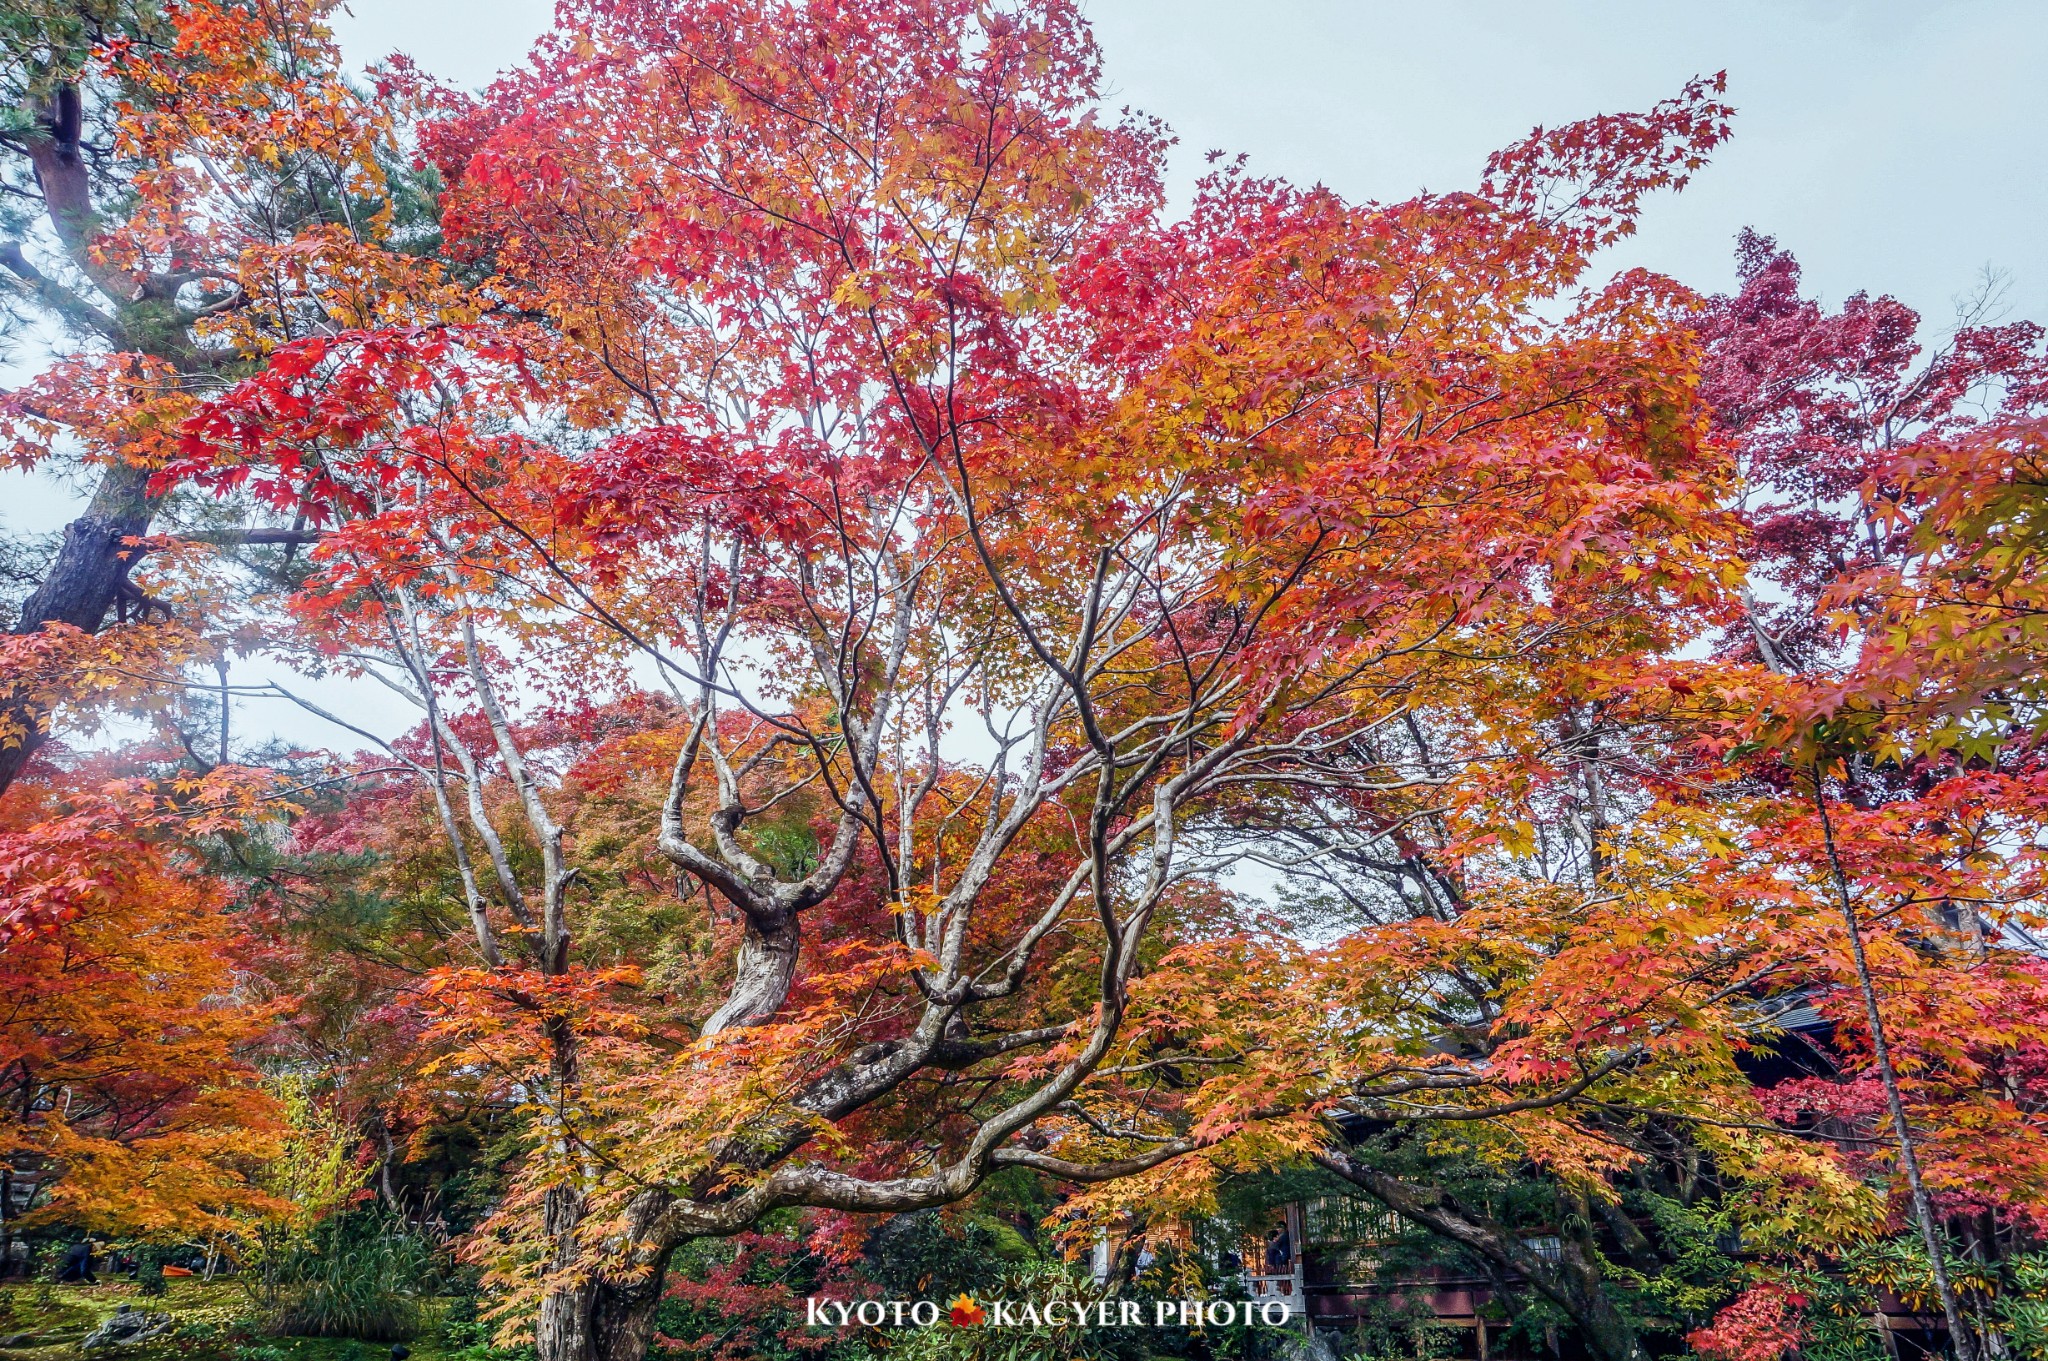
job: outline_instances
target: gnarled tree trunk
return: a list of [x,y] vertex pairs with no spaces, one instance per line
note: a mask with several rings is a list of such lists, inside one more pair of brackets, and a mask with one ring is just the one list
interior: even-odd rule
[[[145,288],[94,251],[100,227],[84,145],[83,97],[76,84],[64,84],[54,91],[35,128],[19,145],[34,170],[50,228],[73,265],[105,295],[113,310],[42,274],[25,256],[18,241],[0,242],[0,265],[56,319],[74,331],[94,335],[117,349],[137,349],[181,366],[192,358],[184,330],[129,325],[139,309],[150,309]],[[70,524],[47,574],[27,601],[12,631],[18,635],[34,634],[53,622],[67,624],[97,633],[125,589],[132,559],[121,555],[121,540],[147,533],[157,505],[148,494],[149,470],[119,461],[108,464],[86,512]],[[24,735],[19,744],[0,749],[0,793],[4,793],[45,738],[49,712],[31,696],[11,687],[0,690],[0,707]]]
[[745,913],[745,933],[737,953],[735,978],[726,1000],[706,1022],[703,1033],[709,1035],[772,1018],[789,995],[801,948],[801,919],[794,910],[770,914]]

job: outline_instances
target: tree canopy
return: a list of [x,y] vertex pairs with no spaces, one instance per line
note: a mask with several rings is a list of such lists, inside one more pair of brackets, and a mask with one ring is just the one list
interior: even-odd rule
[[[1365,1197],[1548,1300],[1603,1361],[1646,1355],[1638,1290],[1680,1268],[1643,1219],[1708,1213],[1746,1246],[1692,1339],[1708,1355],[1768,1361],[1799,1341],[1798,1271],[1910,1232],[1963,1361],[2005,1341],[1947,1259],[1957,1234],[1992,1255],[2037,1242],[2048,1212],[2048,965],[2042,957],[2041,457],[2048,372],[2040,328],[1967,314],[1938,336],[1891,298],[1808,301],[1792,254],[1746,232],[1734,297],[1599,263],[1655,196],[1681,190],[1731,132],[1723,78],[1697,78],[1651,109],[1538,130],[1493,155],[1463,191],[1364,204],[1218,162],[1179,212],[1161,189],[1169,130],[1103,104],[1100,53],[1068,0],[567,0],[527,61],[470,96],[397,59],[352,77],[314,0],[40,4],[0,22],[10,94],[0,258],[10,306],[69,339],[0,405],[9,462],[93,478],[87,512],[24,560],[0,717],[0,1124],[12,1163],[51,1189],[35,1214],[144,1232],[283,1211],[270,1165],[303,1155],[304,1084],[392,1170],[480,1111],[518,1131],[464,1240],[505,1327],[553,1361],[639,1361],[676,1262],[789,1222],[836,1261],[884,1222],[1031,1186],[1049,1235],[1188,1249],[1247,1176],[1312,1176]],[[330,724],[332,750],[299,751],[234,733],[235,703],[262,696]],[[1502,1178],[1535,1184],[1580,1229],[1539,1253],[1501,1207]],[[291,675],[347,679],[395,715],[374,731],[329,712]],[[1797,1010],[1826,1027],[1825,1062],[1765,1080]]]

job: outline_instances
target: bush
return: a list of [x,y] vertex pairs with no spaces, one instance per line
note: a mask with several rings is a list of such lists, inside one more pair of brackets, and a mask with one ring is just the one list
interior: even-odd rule
[[[1067,1324],[1019,1324],[1001,1329],[981,1326],[955,1327],[944,1323],[902,1332],[887,1349],[892,1361],[1068,1361],[1110,1361],[1134,1351],[1128,1329],[1074,1327]],[[1092,1284],[1063,1262],[1043,1261],[1021,1265],[996,1275],[988,1290],[990,1297],[1034,1302],[1040,1306],[1056,1300],[1065,1308],[1094,1301],[1096,1292]]]
[[431,1245],[402,1221],[378,1215],[339,1215],[322,1222],[280,1267],[281,1302],[270,1327],[284,1335],[342,1337],[391,1342],[416,1336],[426,1321],[427,1301],[439,1276],[437,1256]]
[[531,1347],[500,1347],[492,1344],[490,1326],[473,1317],[473,1310],[461,1311],[464,1300],[459,1297],[450,1313],[470,1312],[472,1316],[467,1318],[451,1317],[444,1320],[439,1330],[440,1340],[446,1361],[533,1361],[535,1354]]
[[993,1285],[1016,1255],[1010,1240],[1021,1241],[1007,1225],[1008,1241],[989,1223],[975,1217],[952,1223],[935,1210],[895,1215],[874,1229],[865,1248],[865,1275],[888,1295],[949,1297],[958,1291],[979,1292]]
[[211,1319],[181,1319],[172,1332],[173,1339],[187,1345],[182,1350],[199,1351],[207,1355],[219,1355],[231,1334],[230,1329]]
[[1994,1307],[2012,1355],[2026,1361],[2048,1361],[2048,1254],[2024,1254],[2008,1259],[2004,1266],[2005,1278]]
[[1434,1312],[1420,1302],[1373,1301],[1357,1319],[1341,1344],[1344,1356],[1365,1361],[1371,1358],[1413,1358],[1423,1361],[1452,1356],[1459,1349],[1455,1332],[1437,1322]]
[[230,1353],[231,1361],[290,1361],[288,1354],[274,1345],[239,1345],[234,1347]]

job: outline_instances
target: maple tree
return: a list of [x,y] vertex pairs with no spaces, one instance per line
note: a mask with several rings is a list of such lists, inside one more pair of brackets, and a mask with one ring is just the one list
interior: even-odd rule
[[[1755,236],[1742,242],[1746,292],[1702,307],[1703,377],[1718,444],[1736,457],[1728,488],[1752,579],[1770,582],[1771,605],[1734,578],[1722,655],[1706,665],[1670,662],[1671,644],[1604,652],[1572,638],[1532,707],[1481,701],[1502,726],[1418,707],[1389,748],[1480,779],[1455,792],[1269,800],[1242,815],[1257,840],[1246,850],[1313,889],[1299,904],[1319,930],[1343,927],[1332,998],[1312,994],[1280,1049],[1297,1055],[1355,1051],[1365,1067],[1342,1110],[1374,1134],[1376,1149],[1323,1149],[1317,1159],[1386,1204],[1550,1296],[1603,1355],[1635,1354],[1603,1257],[1654,1264],[1656,1248],[1619,1210],[1620,1186],[1674,1152],[1716,1164],[1724,1217],[1754,1250],[1797,1262],[1829,1257],[1881,1230],[1885,1215],[1857,1179],[1896,1170],[1897,1203],[1930,1246],[1936,1297],[1964,1351],[1970,1328],[1943,1276],[1940,1220],[1978,1214],[2023,1236],[2039,1205],[2038,956],[2008,930],[2036,920],[2040,797],[2025,681],[2032,672],[2016,575],[1987,580],[2007,533],[2024,556],[2026,524],[1984,512],[1957,538],[1964,499],[2025,506],[2031,409],[2039,401],[2039,331],[1973,325],[1923,357],[1904,308],[1853,298],[1839,320],[1798,299],[1792,261]],[[1558,1203],[1608,1236],[1564,1236],[1548,1264],[1489,1212],[1446,1188],[1404,1180],[1401,1148],[1421,1141],[1536,1165],[1558,1180]],[[1771,996],[1817,1002],[1837,1038],[1836,1074],[1756,1092],[1738,1060],[1771,1043]],[[1245,1050],[1277,1033],[1268,992],[1234,1019],[1205,1000],[1237,958],[1170,995],[1158,1024],[1216,1015]],[[1840,1130],[1891,1126],[1892,1139],[1801,1147],[1818,1117]],[[1441,1094],[1428,1104],[1376,1082],[1420,1066]],[[1549,1095],[1519,1085],[1534,1059],[1576,1079]],[[1784,1314],[1768,1280],[1727,1324]],[[1127,1214],[1161,1204],[1157,1182],[1115,1192]],[[1951,470],[1918,492],[1920,468]]]
[[30,1222],[64,1220],[104,1231],[173,1240],[227,1228],[232,1214],[272,1203],[255,1176],[270,1155],[276,1117],[247,1058],[271,1021],[264,1008],[229,1003],[237,939],[220,884],[179,847],[180,838],[225,830],[251,815],[263,785],[231,772],[177,789],[121,778],[65,789],[25,782],[10,798],[0,839],[0,972],[7,1001],[0,1010],[0,1080],[6,1097],[0,1132],[9,1175],[26,1183]]
[[[493,271],[481,289],[516,306],[451,324],[366,327],[290,344],[190,423],[170,474],[252,491],[284,512],[332,522],[294,612],[301,645],[415,704],[425,727],[402,759],[432,796],[474,932],[474,961],[435,982],[453,1062],[515,1074],[554,1146],[494,1223],[498,1280],[539,1296],[538,1338],[547,1356],[638,1354],[668,1256],[685,1236],[741,1230],[778,1205],[891,1212],[954,1201],[1006,1166],[1088,1183],[1127,1177],[1222,1141],[1299,1154],[1315,1137],[1327,1078],[1224,1062],[1214,1078],[1162,1088],[1141,1075],[1179,1061],[1171,1036],[1124,1031],[1147,953],[1229,928],[1210,880],[1231,853],[1208,825],[1239,792],[1299,783],[1387,793],[1437,778],[1373,752],[1370,738],[1525,631],[1649,644],[1714,595],[1713,478],[1669,287],[1640,275],[1588,294],[1562,325],[1538,317],[1655,189],[1681,182],[1724,128],[1708,82],[1654,112],[1541,134],[1495,159],[1482,193],[1361,207],[1223,170],[1181,222],[1160,216],[1158,128],[1092,110],[1096,58],[1077,16],[1059,4],[998,13],[907,3],[888,16],[813,8],[587,6],[474,106],[447,95],[420,140],[448,183],[445,249]],[[576,956],[573,844],[543,779],[544,739],[516,718],[516,696],[618,676],[635,659],[664,678],[684,716],[655,849],[736,913],[743,928],[723,1003],[695,1018],[635,1006],[629,970]],[[1240,965],[1204,981],[1249,1005],[1280,979]],[[516,864],[504,819],[536,854]]]
[[[2048,374],[2039,326],[1990,322],[1996,283],[1960,309],[1953,331],[1930,345],[1917,316],[1893,300],[1856,295],[1832,318],[1798,295],[1798,266],[1770,240],[1747,234],[1740,243],[1744,289],[1713,316],[1718,362],[1709,379],[1725,427],[1743,456],[1761,569],[1783,602],[1774,613],[1745,591],[1745,650],[1773,674],[1769,712],[1753,727],[1787,801],[1810,805],[1781,812],[1809,876],[1830,884],[1841,925],[1830,972],[1853,977],[1862,1014],[1846,1023],[1859,1038],[1892,1133],[1892,1153],[1957,1353],[1967,1360],[1977,1347],[1946,1269],[1939,1186],[1969,1178],[1941,1165],[1971,1146],[2003,1161],[1988,1200],[2024,1220],[2038,1203],[2038,1104],[2024,1086],[2039,1015],[2038,960],[2020,949],[2038,896],[2039,765],[2029,699],[2032,656],[2025,591],[2005,593],[2003,568],[2026,563],[2028,453]],[[2014,516],[1985,518],[1980,508],[2002,494]],[[1996,1008],[1997,1027],[1979,1028],[1986,1007]]]
[[[348,263],[400,227],[379,159],[381,118],[343,79],[321,4],[48,4],[12,8],[0,23],[0,56],[10,113],[0,135],[6,202],[0,213],[0,275],[9,319],[59,337],[52,362],[0,401],[8,466],[76,471],[94,487],[83,511],[46,550],[0,649],[0,789],[8,793],[0,930],[9,984],[9,1160],[47,1202],[36,1213],[155,1236],[224,1232],[230,1212],[260,1212],[267,1200],[256,1181],[276,1121],[253,1076],[269,1012],[231,1002],[248,941],[207,848],[289,808],[268,802],[266,777],[233,764],[225,696],[204,758],[191,743],[189,666],[212,661],[222,676],[239,641],[221,627],[225,554],[288,575],[290,553],[311,539],[302,528],[249,528],[239,506],[184,502],[160,475],[199,396],[245,372],[276,339],[345,316],[360,291]],[[175,775],[161,749],[32,763],[63,725],[87,733],[116,709],[142,710],[198,767]]]
[[[1051,1233],[1183,1250],[1232,1178],[1278,1167],[1365,1195],[1545,1298],[1603,1361],[1647,1355],[1640,1295],[1727,1300],[1685,1273],[1701,1195],[1746,1244],[1745,1290],[1693,1339],[1710,1356],[1774,1356],[1797,1341],[1800,1271],[1910,1223],[1965,1361],[1972,1289],[1944,1276],[1947,1227],[1975,1216],[2014,1242],[2041,1229],[2046,977],[2023,941],[2040,896],[2040,332],[1972,317],[1926,354],[1904,307],[1859,296],[1832,315],[1801,298],[1792,257],[1745,235],[1738,295],[1711,299],[1641,270],[1599,281],[1594,257],[1702,166],[1729,128],[1718,78],[1645,111],[1539,130],[1492,157],[1473,191],[1362,205],[1217,165],[1178,217],[1165,209],[1163,126],[1099,107],[1100,55],[1072,4],[569,1],[526,63],[468,97],[395,60],[358,92],[310,3],[51,12],[25,87],[41,121],[1,138],[33,165],[46,218],[0,264],[83,339],[0,411],[22,465],[73,439],[103,478],[6,643],[4,907],[63,1007],[84,996],[39,942],[109,930],[297,1015],[275,1050],[326,1072],[311,1126],[371,1136],[378,1194],[453,1112],[517,1109],[525,1151],[464,1250],[547,1361],[644,1355],[674,1258],[706,1238],[746,1245],[680,1294],[774,1312],[787,1294],[742,1279],[791,1212],[841,1249],[877,1218],[959,1204],[1016,1175],[1063,1186]],[[287,1214],[224,1169],[262,1143],[264,1103],[239,1077],[256,1036],[246,1010],[200,1025],[192,1052],[237,1082],[196,1086],[96,1157],[192,1148],[181,1213]],[[87,789],[79,756],[29,763],[52,726],[142,702],[195,767],[166,802]],[[234,693],[294,702],[365,748],[300,806],[233,764],[226,711]],[[226,659],[253,652],[389,696],[403,733],[346,722],[292,681],[233,691]],[[1828,1071],[1763,1089],[1751,1079],[1796,1006],[1830,1026]],[[1532,1184],[1562,1231],[1551,1253],[1444,1167]],[[12,1137],[68,1159],[77,1213],[136,1216],[51,1120]],[[206,870],[192,854],[214,784],[270,830]],[[112,154],[78,169],[86,115],[106,121]],[[204,989],[157,998],[164,1027],[201,1012]],[[1245,891],[1247,863],[1283,880],[1277,905]],[[199,702],[219,703],[217,744],[189,732]]]

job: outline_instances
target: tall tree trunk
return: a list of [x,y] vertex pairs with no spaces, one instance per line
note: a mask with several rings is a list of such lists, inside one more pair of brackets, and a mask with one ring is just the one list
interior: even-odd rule
[[547,1230],[555,1245],[553,1268],[561,1280],[543,1295],[536,1326],[536,1348],[541,1361],[643,1361],[651,1343],[672,1247],[646,1237],[669,1201],[667,1194],[650,1190],[637,1196],[627,1210],[625,1258],[633,1270],[629,1279],[594,1270],[578,1272],[579,1261],[592,1250],[577,1233],[587,1208],[582,1192],[563,1185],[549,1192],[543,1209]]
[[1851,955],[1870,1030],[1874,1063],[1880,1076],[1915,1219],[1929,1256],[1934,1283],[1958,1361],[1977,1361],[1975,1343],[1946,1269],[1944,1236],[1922,1178],[1915,1140],[1908,1120],[1884,1025],[1877,991],[1869,966],[1848,877],[1839,857],[1820,769],[1813,767],[1814,794],[1839,907],[1851,947]]
[[[177,308],[153,305],[133,276],[99,256],[94,247],[101,231],[88,162],[83,150],[84,100],[75,84],[59,86],[20,146],[34,170],[49,226],[69,259],[111,303],[113,311],[43,275],[25,258],[19,241],[0,242],[0,265],[29,287],[52,316],[75,331],[94,335],[117,350],[138,350],[185,368],[194,358],[183,326],[163,327],[165,316],[178,317]],[[43,581],[29,598],[12,630],[17,635],[32,634],[54,622],[97,633],[126,586],[131,560],[121,556],[121,539],[147,533],[158,503],[147,492],[149,470],[119,460],[106,466],[87,511],[67,527],[62,544]],[[5,792],[47,736],[48,709],[17,688],[0,689],[0,711],[25,734],[20,744],[0,749],[0,794]]]
[[[590,1172],[570,1135],[569,1120],[580,1069],[578,1036],[565,1022],[551,1022],[550,1079],[554,1087],[553,1137],[561,1140],[555,1154],[576,1167],[544,1195],[543,1225],[552,1250],[547,1284],[534,1328],[539,1361],[643,1361],[650,1344],[673,1242],[661,1236],[658,1221],[674,1200],[668,1192],[651,1189],[634,1194],[614,1235],[594,1241],[584,1225],[590,1209],[583,1177]],[[544,963],[549,972],[561,972],[566,960],[554,954]]]
[[1562,1260],[1552,1263],[1526,1246],[1512,1230],[1434,1190],[1416,1187],[1359,1162],[1343,1151],[1327,1151],[1317,1155],[1318,1164],[1365,1191],[1398,1214],[1481,1256],[1499,1271],[1519,1274],[1531,1287],[1562,1309],[1573,1321],[1590,1352],[1601,1361],[1648,1361],[1648,1355],[1632,1325],[1617,1311],[1604,1288],[1598,1262],[1569,1237],[1562,1238]]

